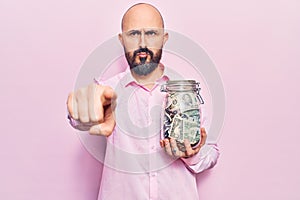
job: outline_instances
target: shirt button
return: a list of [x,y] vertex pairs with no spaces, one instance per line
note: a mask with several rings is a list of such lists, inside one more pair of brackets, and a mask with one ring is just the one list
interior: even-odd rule
[[151,174],[152,177],[156,177],[157,175],[157,173],[155,172]]
[[154,150],[155,150],[155,146],[151,146],[151,149]]

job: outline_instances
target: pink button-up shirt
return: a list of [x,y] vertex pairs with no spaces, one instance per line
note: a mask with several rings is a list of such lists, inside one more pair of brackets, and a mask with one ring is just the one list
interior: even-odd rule
[[[190,158],[172,158],[160,147],[161,131],[161,113],[165,94],[160,91],[160,85],[171,79],[176,79],[176,75],[169,73],[166,67],[163,76],[156,81],[154,87],[150,90],[136,82],[129,70],[119,74],[106,81],[96,81],[100,84],[108,85],[115,89],[118,97],[115,112],[116,126],[112,134],[107,139],[107,143],[103,170],[101,184],[99,191],[98,200],[119,200],[123,199],[136,200],[160,199],[191,200],[198,199],[198,195],[195,174],[212,167],[216,164],[219,154],[216,144],[205,144],[201,149],[199,153]],[[73,127],[81,126],[83,125],[71,120]]]

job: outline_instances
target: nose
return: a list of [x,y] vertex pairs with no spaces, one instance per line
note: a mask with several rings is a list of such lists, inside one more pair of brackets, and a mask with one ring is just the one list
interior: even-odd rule
[[145,36],[144,32],[142,32],[140,39],[139,45],[141,48],[145,48],[146,47]]

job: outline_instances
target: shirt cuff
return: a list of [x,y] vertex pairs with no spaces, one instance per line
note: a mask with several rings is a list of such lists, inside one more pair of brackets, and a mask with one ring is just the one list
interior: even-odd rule
[[219,154],[219,150],[216,144],[205,144],[200,150],[197,154],[189,158],[181,158],[187,167],[189,169],[194,173],[199,173],[207,169],[213,168],[215,164],[216,164],[220,153]]
[[201,158],[203,158],[209,151],[212,147],[209,145],[206,144],[202,147],[201,147],[200,151],[198,153],[191,157],[187,158],[181,158],[185,164],[190,165],[188,166],[194,165],[200,162]]
[[83,123],[78,120],[73,119],[68,113],[67,119],[68,117],[69,123],[73,128],[74,128],[81,131],[89,131],[92,126],[96,124],[92,122],[87,123]]

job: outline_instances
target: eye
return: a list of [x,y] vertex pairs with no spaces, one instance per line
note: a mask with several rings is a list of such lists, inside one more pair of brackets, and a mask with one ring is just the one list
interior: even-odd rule
[[153,36],[157,35],[157,32],[152,30],[149,31],[148,30],[145,34],[149,36]]
[[141,32],[136,30],[137,31],[132,31],[128,34],[131,36],[137,36],[141,35]]

